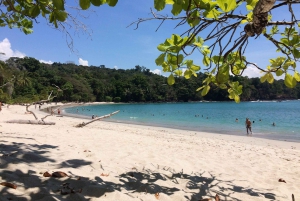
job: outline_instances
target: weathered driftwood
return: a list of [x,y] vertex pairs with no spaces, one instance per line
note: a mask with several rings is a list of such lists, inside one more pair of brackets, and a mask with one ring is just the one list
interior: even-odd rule
[[6,121],[6,123],[11,123],[26,124],[31,124],[46,125],[55,125],[55,122],[47,122],[40,120],[9,120],[11,121]]
[[89,124],[102,119],[111,117],[112,115],[116,114],[121,110],[117,110],[119,111],[116,111],[112,113],[99,117],[96,118],[90,121],[85,123],[85,122],[82,123],[75,126],[76,127],[83,127]]
[[[51,97],[51,96],[53,92],[53,89],[46,100],[42,100],[28,104],[27,106],[26,104],[26,111],[34,116],[37,121],[38,119],[35,113],[34,112],[29,110],[29,108],[31,105],[44,103],[48,102],[54,98],[57,96],[55,96]],[[43,120],[48,116],[49,116],[48,114],[45,118],[44,116],[42,119]]]

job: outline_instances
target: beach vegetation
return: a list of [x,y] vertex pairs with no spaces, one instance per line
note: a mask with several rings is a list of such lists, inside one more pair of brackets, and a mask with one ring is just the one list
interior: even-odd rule
[[[129,65],[126,70],[122,69],[99,68],[98,66],[80,66],[68,63],[64,64],[60,63],[47,64],[41,63],[37,59],[25,57],[26,58],[15,58],[3,64],[1,71],[0,82],[0,101],[5,102],[10,101],[14,103],[29,103],[47,99],[51,91],[56,91],[58,85],[63,92],[54,95],[56,96],[50,101],[75,102],[88,102],[92,101],[103,102],[174,102],[201,101],[229,101],[228,92],[215,85],[206,85],[209,89],[204,89],[198,92],[194,89],[210,78],[207,74],[201,72],[197,72],[197,77],[193,76],[188,80],[183,77],[174,76],[175,84],[171,85],[166,84],[168,78],[164,76],[155,74],[145,67],[137,65],[132,68]],[[251,78],[240,76],[229,75],[229,83],[240,93],[239,97],[241,101],[272,100],[300,99],[300,86],[296,85],[293,89],[285,86],[284,79],[274,80],[272,84],[265,82],[261,82],[260,78]],[[24,84],[18,85],[15,78],[11,75],[22,75],[19,82]],[[21,78],[31,81],[29,82],[21,82]],[[10,81],[14,86],[13,91],[11,90]],[[231,97],[236,95],[230,92]],[[243,87],[243,93],[240,92]]]
[[[203,0],[154,0],[155,11],[151,9],[152,16],[148,18],[140,18],[131,24],[137,28],[142,23],[153,20],[161,21],[159,28],[168,21],[177,22],[176,27],[181,27],[181,33],[175,33],[156,47],[160,53],[155,61],[156,65],[161,66],[162,70],[168,74],[166,81],[169,85],[175,85],[180,77],[191,80],[192,77],[197,77],[200,72],[205,74],[205,79],[195,87],[203,96],[208,95],[210,91],[219,88],[226,91],[229,99],[239,102],[242,98],[242,91],[247,90],[249,96],[249,89],[245,89],[240,80],[232,81],[231,76],[241,77],[244,71],[251,66],[262,72],[260,82],[275,83],[276,77],[283,77],[285,86],[289,88],[294,88],[300,80],[300,74],[297,68],[300,57],[300,36],[299,31],[300,27],[299,12],[295,12],[299,7],[299,0],[288,1],[262,0],[217,0],[213,1]],[[4,9],[0,18],[0,26],[6,26],[10,28],[16,27],[20,29],[26,34],[32,33],[33,25],[38,18],[45,18],[48,24],[69,34],[65,26],[72,27],[69,23],[73,22],[77,27],[80,23],[71,13],[64,0],[54,0],[30,1],[20,0],[16,1],[10,0],[5,0],[0,2]],[[269,59],[269,66],[258,66],[255,61],[247,59],[248,47],[259,38],[273,45],[270,51],[277,52],[277,56]],[[145,93],[146,84],[140,77],[136,77],[131,81],[143,88],[132,88],[125,93],[127,97],[134,96],[136,100],[143,101],[147,100]],[[100,6],[106,4],[112,7],[117,4],[118,0],[80,0],[77,9],[86,10],[93,6]],[[85,95],[94,92],[90,91],[78,92],[78,99],[88,100],[93,97]],[[103,94],[98,96],[103,97],[104,93],[117,93],[112,86],[103,85]],[[29,62],[26,68],[29,72],[36,71],[39,66]],[[188,101],[188,97],[184,94],[189,90],[182,86],[180,96]],[[77,89],[81,84],[72,80],[73,87]],[[51,81],[59,81],[62,77],[56,76]],[[140,71],[139,65],[135,70]],[[77,80],[82,75],[78,74]]]

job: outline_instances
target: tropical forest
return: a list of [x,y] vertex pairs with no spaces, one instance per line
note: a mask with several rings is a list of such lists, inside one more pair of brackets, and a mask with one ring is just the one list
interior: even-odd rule
[[[175,77],[176,81],[174,85],[168,85],[166,76],[156,74],[152,72],[146,67],[138,65],[124,69],[116,69],[108,68],[104,65],[96,66],[86,66],[76,65],[72,62],[47,64],[40,62],[34,58],[27,57],[23,58],[17,58],[13,57],[3,62],[1,60],[0,73],[0,101],[8,104],[33,102],[47,98],[51,92],[55,92],[55,97],[52,101],[59,102],[127,102],[177,102],[200,101],[232,101],[228,96],[228,91],[212,85],[208,93],[203,97],[201,91],[197,91],[207,77],[205,73],[201,72],[197,73],[197,77],[193,76],[188,80],[183,77]],[[275,100],[279,101],[289,99],[300,99],[300,84],[293,88],[289,88],[285,85],[283,80],[274,80],[273,85],[267,82],[261,83],[260,78],[251,78],[240,76],[229,76],[232,82],[238,81],[242,86],[242,93],[240,96],[240,101]]]

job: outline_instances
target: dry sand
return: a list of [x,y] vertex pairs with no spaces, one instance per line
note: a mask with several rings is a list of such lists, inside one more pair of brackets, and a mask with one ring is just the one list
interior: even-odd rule
[[[0,185],[0,200],[41,200],[45,201],[60,200],[68,200],[72,201],[81,200],[169,200],[176,201],[187,200],[196,201],[206,198],[213,198],[217,193],[222,200],[252,200],[285,200],[292,201],[292,194],[296,195],[294,200],[300,200],[300,143],[269,140],[252,137],[224,135],[135,125],[129,125],[102,121],[98,121],[79,129],[74,126],[86,120],[76,118],[51,116],[45,120],[57,123],[53,125],[37,125],[4,123],[8,120],[25,119],[34,120],[33,115],[24,113],[25,107],[12,105],[8,108],[3,107],[0,116],[0,182],[8,182],[18,185],[16,189],[11,188]],[[51,174],[56,171],[64,171],[69,177],[58,178],[42,176],[46,171]],[[31,106],[40,119],[46,114]],[[287,182],[277,182],[281,178]],[[71,191],[75,193],[61,195]],[[159,196],[154,195],[159,192]]]

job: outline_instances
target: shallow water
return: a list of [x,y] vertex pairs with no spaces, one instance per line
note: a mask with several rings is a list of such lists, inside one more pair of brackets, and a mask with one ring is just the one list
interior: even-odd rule
[[[91,118],[93,114],[99,116],[105,115],[117,110],[121,111],[108,120],[112,121],[150,125],[175,128],[187,130],[205,131],[209,132],[218,133],[240,135],[246,135],[245,120],[248,117],[252,122],[253,136],[273,139],[293,141],[300,141],[300,100],[288,101],[277,102],[273,101],[265,102],[243,102],[238,104],[233,102],[214,102],[180,103],[157,103],[135,104],[114,104],[88,105],[69,108],[65,108],[65,112],[74,114],[87,116]],[[272,125],[274,121],[275,126]]]

